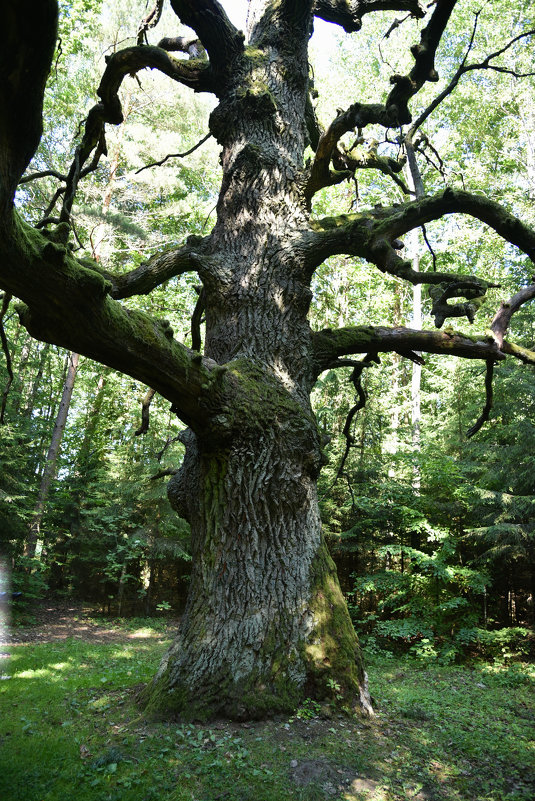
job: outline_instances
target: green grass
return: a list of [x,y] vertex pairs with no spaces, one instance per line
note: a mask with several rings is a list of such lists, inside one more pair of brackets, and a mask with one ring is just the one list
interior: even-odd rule
[[[483,666],[476,669],[419,664],[405,659],[382,660],[375,656],[369,666],[370,684],[379,715],[372,721],[315,718],[316,706],[309,702],[293,719],[246,725],[221,723],[200,726],[145,721],[135,703],[136,687],[153,675],[164,647],[161,623],[153,629],[144,624],[143,635],[119,644],[96,644],[73,639],[60,642],[11,647],[12,659],[0,661],[0,672],[11,677],[0,681],[0,800],[5,801],[203,801],[265,801],[330,799],[388,801],[450,799],[454,801],[526,801],[535,797],[535,669],[533,665]],[[123,631],[139,635],[138,622]]]

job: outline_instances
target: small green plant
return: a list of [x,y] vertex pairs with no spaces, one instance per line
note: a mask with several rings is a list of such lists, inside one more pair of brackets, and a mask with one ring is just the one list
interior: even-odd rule
[[310,720],[316,718],[320,715],[322,707],[320,703],[310,698],[306,698],[297,710],[295,714],[290,720],[291,723],[296,719],[303,720]]
[[327,685],[332,693],[333,699],[339,702],[343,702],[344,698],[342,690],[341,685],[337,682],[331,677],[327,679]]

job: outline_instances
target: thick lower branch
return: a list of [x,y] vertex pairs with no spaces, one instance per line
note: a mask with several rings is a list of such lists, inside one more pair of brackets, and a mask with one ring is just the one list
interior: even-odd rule
[[506,240],[517,246],[535,262],[535,231],[523,223],[499,204],[483,196],[456,189],[448,188],[441,192],[398,207],[380,210],[384,219],[376,227],[377,232],[392,238],[396,238],[421,225],[440,218],[448,214],[463,213],[479,219],[493,229]]
[[19,309],[21,320],[29,332],[37,338],[78,352],[129,375],[153,388],[173,403],[180,418],[192,426],[205,425],[207,414],[201,398],[209,392],[211,373],[216,363],[204,359],[173,339],[173,333],[167,322],[156,320],[141,312],[128,309],[110,297],[111,284],[95,271],[81,266],[65,248],[48,239],[14,215],[12,227],[2,230],[3,248],[0,269],[0,286],[22,300],[27,305]]
[[111,296],[116,299],[121,299],[131,297],[135,295],[149,294],[155,287],[159,286],[172,278],[190,271],[197,271],[199,267],[199,244],[192,246],[188,245],[170,250],[153,256],[147,261],[134,270],[120,276],[115,276],[106,273],[105,277],[112,283]]
[[[311,272],[329,256],[337,254],[356,255],[374,264],[383,272],[415,284],[425,284],[439,287],[435,300],[437,324],[442,324],[445,317],[465,315],[471,319],[487,287],[494,285],[474,276],[444,273],[413,271],[411,262],[400,256],[400,237],[412,230],[448,214],[461,213],[475,217],[489,226],[507,241],[516,245],[535,262],[535,231],[493,200],[464,191],[449,188],[434,196],[422,198],[396,207],[380,208],[364,214],[352,214],[312,221],[313,232],[303,235],[303,246],[308,253],[307,264]],[[469,303],[453,305],[446,304],[449,297],[464,297]]]
[[422,331],[399,327],[389,328],[377,326],[354,326],[334,330],[326,329],[314,334],[312,342],[317,375],[327,368],[336,358],[358,353],[402,352],[413,351],[457,356],[465,358],[502,360],[506,355],[499,350],[495,342],[489,338],[478,338],[451,331]]

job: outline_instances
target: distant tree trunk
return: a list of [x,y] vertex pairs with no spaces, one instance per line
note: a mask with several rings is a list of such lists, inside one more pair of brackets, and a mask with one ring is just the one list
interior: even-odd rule
[[[415,495],[419,496],[421,485],[420,459],[421,445],[421,377],[422,369],[421,364],[413,361],[412,366],[411,391],[411,431],[413,460],[412,477],[412,487]],[[424,186],[411,139],[409,137],[405,142],[408,162],[407,167],[408,186],[414,191],[416,198],[421,198],[424,194]],[[413,299],[412,306],[412,327],[416,329],[422,329],[422,305],[421,284],[414,284],[412,290]],[[412,269],[417,273],[420,269],[420,236],[417,228],[409,233],[409,256],[412,261]],[[420,549],[420,532],[413,530],[411,534],[411,548]]]
[[[399,449],[399,436],[400,416],[402,409],[400,405],[400,390],[402,386],[401,372],[402,358],[399,354],[393,352],[392,357],[393,364],[392,391],[393,404],[391,410],[391,420],[390,431],[384,449],[391,456],[396,454]],[[392,322],[399,327],[403,324],[401,294],[400,287],[396,285],[393,290],[394,294],[394,301],[392,317]],[[390,466],[388,470],[388,474],[389,478],[396,478],[395,460],[390,459]]]
[[155,578],[155,558],[148,558],[148,579],[145,598],[145,615],[148,616],[151,614],[151,609],[153,597]]
[[22,348],[20,358],[18,364],[18,369],[17,376],[14,382],[14,393],[13,414],[14,416],[18,415],[23,402],[24,386],[24,376],[34,340],[28,337]]
[[50,348],[49,343],[45,343],[40,351],[39,358],[39,363],[37,373],[32,383],[31,389],[23,413],[26,418],[31,418],[35,404],[36,399],[42,380],[44,368]]
[[102,405],[106,395],[105,391],[108,374],[108,372],[104,367],[98,378],[95,394],[92,401],[85,420],[83,440],[77,455],[75,465],[75,474],[79,476],[84,474],[90,466],[91,451],[94,446],[95,435],[100,416]]
[[67,374],[63,389],[62,397],[44,467],[37,500],[30,525],[25,547],[25,556],[32,558],[36,556],[36,551],[40,536],[40,528],[50,487],[56,473],[56,465],[71,399],[79,360],[79,353],[69,353],[67,357],[68,363]]
[[[115,186],[116,176],[120,161],[125,128],[131,109],[131,92],[128,92],[122,104],[123,116],[123,121],[118,130],[116,146],[112,157],[110,163],[108,183],[105,192],[101,211],[104,216],[109,212]],[[102,250],[106,233],[106,223],[103,221],[96,226],[91,235],[92,255],[97,262],[101,262]]]

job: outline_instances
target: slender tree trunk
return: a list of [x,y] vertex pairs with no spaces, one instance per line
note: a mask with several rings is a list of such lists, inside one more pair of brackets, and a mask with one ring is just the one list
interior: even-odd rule
[[37,394],[40,388],[45,364],[47,359],[50,348],[49,344],[45,343],[40,352],[39,359],[39,364],[37,373],[32,383],[32,385],[26,405],[23,413],[26,418],[31,418],[35,404]]
[[[400,402],[400,392],[402,383],[401,372],[402,357],[395,352],[392,356],[393,365],[392,372],[392,393],[393,403],[391,411],[391,427],[384,449],[389,454],[393,456],[398,452],[399,446],[399,432],[401,411]],[[394,289],[394,303],[392,320],[394,325],[403,325],[402,314],[402,306],[400,288],[396,285]],[[391,459],[391,464],[388,470],[388,477],[394,479],[396,475],[395,461]]]
[[[412,487],[416,496],[420,495],[421,481],[420,461],[421,443],[421,380],[422,368],[420,363],[412,362],[411,391],[411,431],[413,460],[412,477]],[[409,138],[405,143],[408,161],[407,166],[407,175],[409,187],[414,190],[416,198],[424,196],[424,186],[411,139]],[[412,319],[412,327],[416,329],[422,329],[422,305],[421,284],[417,284],[413,286]],[[412,261],[412,269],[418,273],[420,266],[420,237],[418,229],[413,229],[408,237],[409,247],[409,256]],[[411,534],[411,546],[420,549],[420,533],[414,530]]]
[[79,354],[70,352],[67,357],[68,363],[67,376],[64,384],[62,397],[44,467],[37,500],[30,525],[25,547],[25,556],[32,558],[36,556],[36,551],[40,536],[40,528],[51,483],[56,474],[56,465],[71,399],[75,379],[78,366]]
[[145,599],[145,615],[150,617],[153,595],[154,591],[155,577],[155,560],[152,558],[148,558],[148,578],[147,589]]
[[[101,209],[103,216],[109,212],[115,186],[117,172],[120,162],[122,150],[122,144],[126,125],[131,109],[131,101],[132,95],[128,91],[122,105],[123,117],[123,121],[119,127],[117,134],[117,142],[110,163],[109,177]],[[103,245],[106,235],[106,223],[103,221],[96,226],[91,235],[92,255],[97,262],[101,262]]]
[[13,414],[14,416],[18,415],[23,402],[24,386],[24,376],[34,340],[31,339],[31,337],[27,337],[26,341],[22,347],[20,359],[19,359],[17,376],[14,383],[15,387],[15,394],[13,406]]

